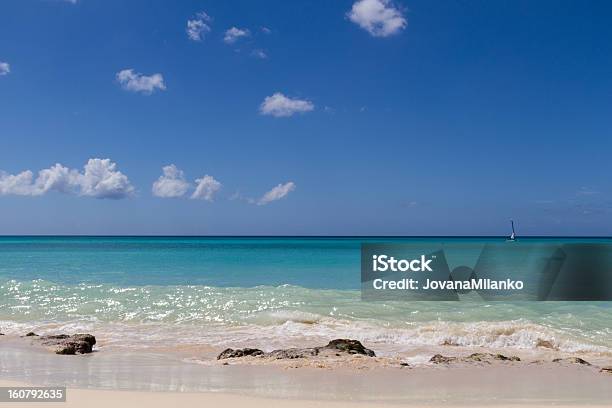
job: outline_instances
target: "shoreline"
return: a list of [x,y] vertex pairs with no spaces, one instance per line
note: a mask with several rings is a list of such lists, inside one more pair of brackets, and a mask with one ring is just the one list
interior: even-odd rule
[[[175,395],[179,404],[223,403],[230,406],[276,406],[335,406],[349,402],[361,407],[399,404],[413,406],[529,406],[603,406],[612,400],[612,375],[599,372],[599,366],[588,366],[566,362],[554,363],[550,360],[538,362],[528,358],[522,361],[469,361],[457,360],[453,363],[417,366],[402,366],[399,359],[357,356],[335,360],[301,358],[282,360],[268,360],[255,357],[233,358],[218,361],[211,354],[194,361],[192,350],[174,353],[137,350],[102,350],[89,354],[73,356],[56,355],[39,347],[32,346],[24,339],[0,338],[0,381],[37,385],[66,385],[75,399],[81,401],[85,398],[103,399],[114,405],[122,406],[121,399],[146,402],[155,400],[154,395]],[[445,356],[466,356],[455,347],[447,346]]]

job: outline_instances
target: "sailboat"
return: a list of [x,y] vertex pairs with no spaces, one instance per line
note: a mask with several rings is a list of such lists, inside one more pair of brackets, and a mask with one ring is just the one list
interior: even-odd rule
[[514,227],[514,223],[512,219],[511,221],[511,225],[512,231],[511,235],[507,238],[507,241],[516,241],[516,236]]

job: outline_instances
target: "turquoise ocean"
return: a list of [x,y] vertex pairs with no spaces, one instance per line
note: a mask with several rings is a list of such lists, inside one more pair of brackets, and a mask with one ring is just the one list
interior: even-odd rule
[[[93,332],[103,340],[99,347],[145,349],[208,346],[214,348],[248,345],[265,349],[319,343],[338,337],[357,338],[388,355],[446,345],[533,350],[544,340],[563,352],[612,356],[612,304],[608,302],[404,302],[365,302],[360,297],[360,245],[364,242],[406,242],[427,244],[433,242],[496,242],[504,238],[313,238],[117,237],[7,237],[0,237],[0,333],[20,335],[31,330],[38,332]],[[579,239],[544,238],[524,238],[533,241],[575,242]],[[612,242],[607,239],[589,241]]]

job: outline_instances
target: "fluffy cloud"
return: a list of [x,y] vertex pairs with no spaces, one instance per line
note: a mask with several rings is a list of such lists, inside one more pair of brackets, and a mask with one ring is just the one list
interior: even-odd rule
[[10,67],[9,63],[5,62],[0,62],[0,76],[3,76],[8,74],[9,72],[10,74]]
[[190,185],[185,179],[183,171],[179,170],[174,164],[162,167],[163,174],[153,183],[152,192],[154,196],[165,198],[171,198],[180,197],[184,195],[190,187]]
[[78,181],[80,188],[80,195],[101,198],[106,198],[117,199],[124,198],[134,193],[134,188],[131,184],[126,176],[116,169],[116,163],[110,161],[110,159],[89,159],[88,163],[84,166],[84,174],[79,174]]
[[291,191],[295,190],[296,186],[294,182],[288,182],[284,184],[280,184],[276,186],[266,193],[257,201],[257,205],[265,205],[269,203],[283,198],[287,196]]
[[134,192],[134,188],[127,177],[116,169],[116,164],[108,159],[93,158],[88,161],[84,168],[83,172],[65,167],[59,163],[49,168],[41,170],[35,179],[32,171],[27,170],[16,175],[0,172],[0,195],[40,196],[52,191],[104,199],[119,199],[131,196]]
[[[184,173],[173,164],[162,167],[163,174],[153,183],[152,190],[153,195],[162,198],[174,198],[184,196],[192,186],[185,178]],[[214,196],[221,188],[222,184],[209,175],[206,175],[201,178],[195,180],[195,189],[189,198],[196,199],[200,199],[208,201],[213,201]]]
[[116,78],[119,83],[124,89],[135,92],[140,92],[146,94],[150,94],[157,89],[162,90],[166,90],[162,74],[158,73],[148,76],[136,72],[132,69],[124,69],[116,74]]
[[358,0],[353,5],[351,10],[347,13],[347,17],[353,22],[370,33],[373,37],[386,37],[398,33],[407,26],[407,22],[402,13],[390,0]]
[[251,34],[250,33],[248,29],[240,29],[236,27],[232,27],[226,31],[225,34],[224,38],[224,42],[228,44],[232,44],[234,43],[239,39],[243,37],[247,37]]
[[188,20],[187,25],[186,31],[189,39],[196,41],[201,41],[207,33],[211,31],[211,28],[208,23],[212,21],[211,17],[207,13],[203,12],[196,13],[196,18]]
[[195,190],[191,196],[192,199],[202,199],[208,201],[212,201],[215,194],[221,187],[221,183],[216,180],[211,176],[207,175],[201,178],[196,180],[197,185]]
[[264,115],[269,115],[277,117],[288,117],[293,115],[296,113],[302,113],[314,110],[314,104],[311,102],[306,100],[294,99],[287,97],[278,91],[271,96],[266,97],[260,106],[260,113]]
[[5,172],[0,172],[0,195],[37,195],[38,189],[34,189],[32,184],[33,174],[30,170],[28,170],[15,175],[8,174]]

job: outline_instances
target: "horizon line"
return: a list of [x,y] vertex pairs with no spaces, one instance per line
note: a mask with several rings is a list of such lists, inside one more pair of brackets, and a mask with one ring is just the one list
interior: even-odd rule
[[[158,234],[0,234],[0,238],[15,237],[93,237],[108,238],[119,237],[128,238],[132,237],[137,238],[234,238],[507,238],[507,235],[250,235],[246,234],[240,235],[223,234],[219,235],[204,235],[190,234],[186,235]],[[518,238],[603,238],[612,239],[611,235],[522,235]]]

